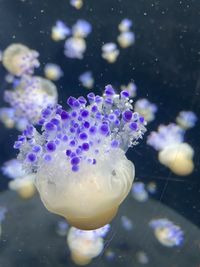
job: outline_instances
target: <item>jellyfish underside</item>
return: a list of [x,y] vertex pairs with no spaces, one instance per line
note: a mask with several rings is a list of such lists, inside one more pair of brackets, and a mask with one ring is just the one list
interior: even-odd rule
[[43,166],[38,170],[36,180],[36,186],[40,194],[42,200],[47,209],[52,212],[60,215],[66,218],[69,223],[79,229],[88,230],[97,229],[110,222],[116,214],[119,206],[130,191],[134,177],[135,172],[133,163],[128,160],[121,149],[117,149],[116,153],[107,153],[99,155],[97,159],[97,164],[90,166],[86,163],[81,164],[81,171],[76,173],[66,170],[66,162],[62,162],[59,156],[55,155],[51,165],[48,164]]
[[163,150],[159,152],[159,161],[163,164],[168,167],[176,174],[181,176],[185,176],[191,174],[194,168],[194,164],[192,158],[194,153],[192,148],[187,144],[185,143],[181,143],[183,144],[180,144],[168,146]]

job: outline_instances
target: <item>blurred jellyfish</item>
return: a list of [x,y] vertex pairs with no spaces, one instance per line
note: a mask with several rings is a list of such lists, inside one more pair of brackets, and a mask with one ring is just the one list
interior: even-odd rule
[[159,219],[154,219],[149,222],[149,226],[154,230],[154,234],[158,241],[163,245],[169,247],[179,246],[183,243],[184,239],[184,234],[181,228],[177,225],[173,223],[173,222],[166,218],[163,218]]
[[14,108],[10,108],[4,107],[6,108],[0,108],[0,121],[3,123],[5,127],[10,129],[15,127],[15,112]]
[[[120,95],[116,94],[111,85],[107,85],[102,97],[90,92],[87,96],[88,101],[82,96],[78,98],[70,97],[66,101],[71,110],[65,111],[60,105],[43,109],[41,121],[43,125],[40,132],[33,127],[26,130],[16,143],[14,147],[20,150],[19,158],[28,172],[36,174],[36,184],[42,200],[47,209],[65,217],[69,223],[78,228],[86,230],[95,229],[100,227],[110,222],[117,212],[119,206],[126,197],[131,188],[135,173],[133,163],[126,158],[125,154],[129,147],[136,145],[138,140],[141,138],[146,130],[144,118],[137,113],[132,112],[132,106],[129,101],[129,95],[127,91],[122,91]],[[34,153],[35,146],[40,146],[40,153]]]
[[74,262],[78,265],[86,265],[91,262],[92,259],[98,256],[102,252],[104,245],[103,237],[106,235],[109,230],[110,226],[109,225],[105,225],[105,226],[99,229],[86,231],[80,230],[74,227],[71,227],[68,233],[67,240],[68,245],[71,253],[71,257]]
[[117,40],[121,48],[127,48],[135,43],[135,34],[132,32],[123,32],[118,36]]
[[191,111],[181,111],[178,115],[176,119],[176,121],[179,126],[185,130],[189,129],[194,127],[197,121],[197,117],[195,113]]
[[81,38],[85,38],[90,34],[92,30],[92,26],[91,25],[88,21],[81,19],[79,19],[72,27],[72,33],[73,37]]
[[127,86],[123,85],[121,86],[121,90],[127,90],[128,91],[131,98],[135,97],[136,96],[137,88],[137,87],[134,82],[129,82]]
[[131,231],[133,228],[133,224],[131,220],[126,216],[121,216],[121,223],[123,227],[126,231]]
[[3,53],[0,49],[0,63],[2,61],[3,55]]
[[115,259],[116,255],[116,253],[110,249],[107,249],[105,252],[105,258],[109,261],[113,261]]
[[175,124],[172,123],[166,126],[160,125],[157,132],[151,132],[147,139],[147,143],[155,149],[159,151],[158,158],[161,164],[166,166],[177,175],[183,176],[191,174],[194,168],[193,160],[194,151],[192,147],[188,144],[183,141],[184,135],[184,130]]
[[134,110],[139,113],[144,117],[147,122],[150,122],[154,120],[155,118],[155,114],[157,111],[157,106],[154,104],[150,102],[146,99],[140,99],[135,102]]
[[66,236],[67,234],[68,229],[68,225],[66,221],[65,220],[62,220],[58,221],[58,222],[56,226],[56,233],[60,236]]
[[5,215],[7,211],[7,208],[6,208],[2,206],[0,206],[0,236],[1,238],[2,230],[2,223],[5,219]]
[[157,190],[157,186],[155,182],[149,182],[147,185],[147,189],[150,194],[155,194]]
[[83,55],[86,50],[86,43],[84,39],[82,38],[76,37],[72,37],[66,40],[64,48],[65,48],[64,53],[66,57],[71,58],[83,59]]
[[60,66],[56,64],[51,63],[47,63],[44,68],[44,73],[46,78],[50,80],[55,81],[59,80],[63,75],[63,72]]
[[88,71],[83,73],[79,76],[79,80],[83,86],[89,89],[92,89],[94,84],[94,79],[91,71]]
[[148,264],[149,263],[149,259],[147,255],[144,251],[138,251],[136,254],[136,258],[139,263],[142,264]]
[[65,40],[67,36],[69,36],[71,34],[71,30],[65,25],[65,23],[60,20],[59,19],[56,23],[56,25],[52,27],[51,33],[51,37],[54,41],[58,41]]
[[112,63],[114,63],[117,59],[117,58],[119,55],[119,50],[117,49],[117,45],[114,43],[107,43],[102,46],[102,58],[104,58],[107,62]]
[[70,0],[70,2],[71,6],[75,7],[77,9],[81,9],[83,5],[83,0]]
[[[20,81],[19,85],[13,90],[6,90],[4,93],[4,98],[7,103],[9,103],[12,109],[6,110],[5,109],[0,111],[1,115],[0,114],[1,119],[5,124],[10,125],[8,124],[13,121],[13,109],[14,111],[14,120],[16,128],[21,131],[25,129],[28,123],[32,123],[33,124],[37,123],[40,116],[41,110],[50,105],[53,105],[57,103],[57,90],[54,84],[48,80],[41,77],[35,76],[24,76]],[[9,123],[9,118],[11,120]]]
[[24,74],[33,74],[34,70],[34,68],[36,68],[40,66],[40,64],[37,58],[38,58],[39,54],[37,51],[29,49],[27,46],[20,44],[16,43],[9,45],[5,50],[4,49],[2,62],[4,67],[12,74],[16,76],[21,76]]
[[145,188],[145,184],[141,182],[135,182],[132,187],[132,188],[131,192],[134,199],[140,202],[144,202],[148,200],[148,193]]
[[126,18],[122,20],[118,26],[119,31],[122,32],[128,32],[132,26],[132,21],[129,19]]
[[34,183],[35,176],[32,174],[27,175],[23,168],[22,164],[17,159],[13,159],[4,163],[3,167],[2,168],[2,173],[9,178],[13,180],[11,181],[10,181],[8,185],[9,189],[16,191],[19,195],[21,197],[25,199],[30,198],[35,194],[36,190]]

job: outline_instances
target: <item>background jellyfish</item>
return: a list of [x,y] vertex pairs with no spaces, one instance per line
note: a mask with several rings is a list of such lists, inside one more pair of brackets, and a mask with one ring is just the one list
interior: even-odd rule
[[67,36],[69,36],[71,34],[71,30],[67,27],[63,21],[59,20],[56,23],[56,25],[52,27],[51,32],[51,37],[54,41],[58,41],[65,40]]
[[4,93],[4,98],[6,102],[10,104],[11,109],[4,109],[6,108],[0,110],[0,117],[5,124],[12,126],[12,120],[16,128],[21,131],[25,129],[28,123],[36,124],[38,120],[42,109],[50,105],[55,105],[57,102],[57,91],[56,87],[53,83],[48,80],[38,76],[24,76],[20,81],[18,85],[12,91],[7,89]]
[[94,79],[91,71],[88,71],[83,73],[79,76],[79,80],[83,86],[89,89],[91,89],[93,87],[94,83]]
[[47,63],[44,68],[44,73],[46,78],[50,80],[55,81],[59,80],[63,75],[63,72],[60,66],[56,64],[51,63]]
[[173,222],[166,218],[163,218],[159,219],[154,219],[149,222],[149,225],[154,231],[155,236],[160,243],[165,246],[170,247],[179,246],[183,243],[184,239],[184,234],[181,228],[177,225],[173,223]]
[[114,43],[107,43],[102,46],[102,58],[103,58],[109,63],[114,63],[117,59],[117,58],[119,55],[119,50],[117,49],[117,45]]
[[119,31],[122,32],[128,32],[132,26],[132,21],[130,19],[126,18],[122,20],[118,26]]
[[108,232],[110,227],[109,225],[105,225],[105,226],[96,230],[85,231],[77,229],[78,228],[71,227],[68,233],[67,239],[67,243],[71,252],[71,257],[74,262],[78,265],[86,265],[90,263],[92,259],[98,256],[102,251],[104,246],[104,242],[103,238],[107,233]]
[[75,7],[77,9],[81,9],[83,5],[83,0],[70,0],[70,2],[71,6]]
[[123,32],[118,36],[117,40],[121,48],[127,48],[132,45],[134,44],[135,40],[135,34],[132,32]]
[[132,195],[134,199],[140,202],[144,202],[148,200],[149,197],[148,194],[147,190],[145,188],[145,184],[141,182],[135,182],[132,187],[131,192]]
[[91,25],[88,21],[81,19],[79,19],[72,27],[72,34],[74,37],[85,38],[90,34],[92,30],[92,26]]
[[130,82],[130,83],[127,84],[129,85],[121,85],[121,90],[127,90],[131,98],[135,97],[137,93],[137,87],[134,82]]
[[[27,128],[19,138],[15,145],[20,151],[19,157],[28,173],[36,173],[36,186],[40,194],[42,200],[47,209],[66,218],[69,223],[78,228],[83,229],[96,229],[110,222],[115,215],[119,206],[126,197],[131,188],[134,177],[134,164],[126,158],[125,154],[128,148],[136,144],[146,130],[144,118],[137,113],[132,111],[132,106],[129,100],[129,95],[127,91],[122,91],[119,96],[110,85],[107,85],[103,97],[89,93],[87,96],[89,104],[87,106],[87,100],[82,96],[78,98],[70,97],[66,100],[71,110],[66,111],[59,105],[47,108],[42,113],[42,117],[39,122],[42,126],[40,133],[32,126]],[[34,152],[36,146],[40,146],[40,151]]]
[[24,74],[33,74],[34,70],[34,68],[36,68],[40,66],[40,64],[37,58],[38,58],[39,54],[37,51],[29,49],[27,46],[20,44],[11,44],[4,50],[2,58],[2,62],[4,67],[12,74],[16,76],[21,76]]
[[36,189],[34,183],[35,176],[32,174],[27,175],[25,171],[24,171],[21,163],[16,159],[12,159],[4,163],[4,165],[2,167],[2,171],[4,175],[11,179],[12,179],[9,183],[8,185],[9,189],[16,191],[19,195],[20,197],[25,199],[33,197],[33,196],[36,192]]
[[157,132],[152,132],[148,137],[147,143],[154,148],[159,151],[158,158],[161,164],[165,165],[172,171],[176,174],[182,176],[188,175],[193,172],[194,166],[192,158],[194,154],[193,148],[188,144],[183,141],[184,135],[184,131],[177,125],[172,123],[166,126],[160,125]]
[[139,113],[144,117],[147,122],[150,122],[154,120],[155,118],[155,114],[157,111],[157,106],[146,99],[140,99],[136,101],[134,106],[134,110]]
[[71,37],[66,40],[64,47],[64,53],[66,57],[71,58],[83,59],[83,56],[86,50],[86,43],[84,39],[79,37]]
[[197,121],[197,117],[195,113],[191,111],[181,111],[176,118],[176,122],[179,126],[185,130],[189,129],[194,127]]

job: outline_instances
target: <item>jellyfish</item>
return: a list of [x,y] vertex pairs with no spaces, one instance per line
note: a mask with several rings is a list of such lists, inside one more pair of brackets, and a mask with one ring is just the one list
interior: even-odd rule
[[127,31],[129,32],[124,32],[120,33],[120,34],[117,39],[118,42],[121,48],[127,48],[134,44],[135,42],[135,34],[133,32]]
[[102,46],[102,58],[103,58],[109,63],[114,63],[117,59],[117,58],[119,55],[119,50],[117,49],[117,45],[114,43],[107,43]]
[[[20,83],[12,91],[7,89],[4,93],[4,98],[7,103],[9,103],[12,109],[1,110],[1,120],[6,124],[12,125],[13,120],[14,120],[16,128],[21,131],[25,129],[28,123],[36,124],[40,116],[41,110],[49,105],[57,104],[57,91],[56,87],[53,83],[48,80],[38,76],[24,76],[20,81]],[[14,111],[14,117],[13,114],[13,109]]]
[[[128,148],[136,144],[146,131],[144,118],[137,113],[132,111],[132,106],[129,99],[129,95],[127,91],[123,91],[117,95],[111,85],[107,85],[102,97],[91,93],[87,95],[88,102],[82,95],[79,98],[69,97],[67,103],[70,108],[67,112],[59,105],[47,108],[42,111],[42,116],[40,120],[41,127],[41,131],[30,125],[23,133],[15,143],[14,147],[20,150],[18,157],[22,162],[28,173],[36,173],[36,186],[40,194],[41,199],[48,210],[64,217],[69,223],[77,228],[85,230],[99,228],[111,221],[116,214],[119,207],[130,191],[134,177],[134,164],[126,158],[125,154]],[[36,146],[40,147],[39,152],[34,152]]]
[[83,0],[70,0],[70,2],[71,6],[75,7],[77,9],[81,9],[83,5]]
[[68,225],[66,221],[67,220],[59,220],[56,226],[56,232],[59,236],[63,236],[62,237],[67,235],[68,229]]
[[1,49],[0,51],[0,62],[2,62],[3,55],[3,51]]
[[2,230],[2,223],[5,219],[5,215],[7,211],[7,208],[2,206],[0,206],[0,236],[1,238]]
[[93,87],[94,83],[94,79],[91,71],[87,71],[83,73],[79,76],[79,80],[83,86],[89,89],[91,89]]
[[10,108],[4,107],[5,108],[0,108],[0,120],[4,125],[6,128],[10,129],[15,127],[15,112],[14,108]]
[[71,33],[71,32],[70,28],[66,26],[64,22],[60,20],[56,21],[56,22],[55,26],[52,27],[51,32],[51,37],[54,41],[58,41],[65,40],[67,36],[68,37]]
[[127,90],[128,91],[131,98],[135,97],[136,96],[137,88],[137,87],[134,82],[130,82],[130,83],[127,84],[129,85],[121,85],[121,90]]
[[148,197],[148,193],[145,188],[145,184],[141,182],[135,182],[132,187],[132,188],[131,192],[134,199],[140,202],[144,202],[148,200],[149,196]]
[[63,75],[63,72],[60,66],[56,64],[51,63],[47,63],[44,68],[44,73],[46,78],[50,80],[55,81],[59,80]]
[[169,247],[179,246],[183,243],[184,239],[184,234],[181,228],[177,225],[173,223],[173,222],[166,218],[163,218],[159,219],[154,219],[149,222],[149,226],[154,230],[154,234],[158,241],[163,245]]
[[157,106],[146,99],[140,99],[135,102],[134,110],[139,113],[144,117],[147,122],[147,123],[152,122],[155,118],[155,114],[157,111]]
[[65,48],[64,53],[66,57],[71,58],[83,59],[84,52],[86,51],[86,43],[84,39],[83,38],[75,37],[71,37],[66,40],[64,47]]
[[181,176],[185,176],[191,174],[194,168],[193,158],[194,152],[192,147],[188,144],[184,142],[184,130],[175,124],[172,123],[166,126],[160,125],[157,132],[151,132],[147,140],[147,144],[148,144],[158,151],[159,151],[158,158],[161,164],[167,166],[170,170],[176,174]]
[[41,65],[40,64],[37,58],[38,58],[39,54],[37,51],[29,49],[27,46],[21,44],[15,43],[13,43],[6,48],[3,53],[2,60],[3,65],[6,69],[7,71],[16,76],[21,76],[24,74],[33,74],[35,68],[39,67]]
[[81,38],[85,38],[90,34],[92,30],[92,26],[91,25],[88,21],[81,19],[79,19],[72,27],[72,33],[73,37]]
[[67,243],[69,247],[71,253],[71,257],[75,264],[80,265],[85,265],[89,264],[92,260],[94,258],[98,256],[102,251],[104,246],[104,242],[103,238],[107,233],[109,231],[110,225],[105,225],[105,226],[99,229],[86,231],[77,229],[78,228],[72,227],[71,227],[68,233],[67,238]]
[[147,252],[145,252],[141,250],[142,251],[138,251],[136,254],[136,257],[137,261],[141,264],[148,264],[149,262],[149,258],[147,254],[145,253]]
[[119,31],[122,32],[128,32],[132,26],[132,21],[129,19],[126,18],[122,20],[118,26]]
[[12,179],[9,183],[8,185],[9,189],[16,191],[21,198],[26,199],[33,197],[36,192],[36,189],[34,183],[34,178],[35,180],[34,174],[31,174],[27,175],[25,171],[23,169],[21,162],[16,159],[12,159],[4,163],[2,170],[3,174],[9,178]]
[[194,127],[197,121],[197,117],[195,113],[191,111],[181,111],[178,115],[176,119],[176,123],[182,128],[185,130],[187,130]]
[[133,224],[131,220],[126,216],[121,216],[121,223],[123,227],[126,231],[131,231],[133,228]]

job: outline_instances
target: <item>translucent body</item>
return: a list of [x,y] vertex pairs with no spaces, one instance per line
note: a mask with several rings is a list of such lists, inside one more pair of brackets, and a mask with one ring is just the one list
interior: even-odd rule
[[70,37],[72,38],[68,38],[65,43],[65,49],[64,53],[66,57],[72,58],[83,59],[83,56],[86,49],[86,43],[84,39],[83,38],[75,37]]
[[126,18],[122,20],[118,26],[118,28],[120,32],[125,32],[129,31],[132,25],[132,21],[129,19]]
[[[88,168],[87,164],[82,166],[81,173],[72,173],[67,171],[66,165],[65,161],[60,161],[62,155],[56,155],[51,165],[47,164],[45,165],[37,172],[36,185],[40,193],[41,198],[46,208],[52,212],[59,214],[65,217],[69,223],[78,228],[83,229],[95,229],[100,227],[111,221],[117,212],[119,206],[130,191],[134,177],[134,165],[125,156],[123,150],[115,151],[115,154],[111,153],[106,156],[100,152],[97,160],[98,164]],[[66,171],[63,173],[63,167]]]
[[59,20],[56,23],[56,25],[52,27],[51,33],[51,37],[54,41],[58,41],[65,40],[67,36],[69,36],[71,32],[71,31],[65,24],[65,23]]
[[[35,76],[29,77],[31,76],[27,76],[22,78],[19,84],[13,91],[7,89],[4,94],[5,101],[9,103],[12,108],[14,113],[6,113],[7,117],[3,117],[4,120],[8,125],[10,117],[10,123],[14,120],[16,128],[21,131],[25,129],[28,123],[32,123],[35,124],[38,120],[40,116],[41,110],[49,105],[57,104],[57,91],[56,87],[53,83],[48,80],[41,77]],[[11,125],[12,127],[12,122]]]
[[194,169],[194,166],[192,158],[193,158],[194,152],[191,146],[190,146],[186,143],[182,143],[180,144],[168,146],[166,148],[159,152],[159,161],[164,165],[170,168],[175,174],[183,176],[188,175],[192,173]]
[[92,30],[92,26],[91,25],[88,21],[81,19],[79,19],[72,27],[72,33],[73,37],[81,38],[85,38],[90,34]]
[[178,115],[176,119],[177,124],[182,128],[185,130],[189,129],[195,126],[195,125],[197,121],[197,117],[195,113],[191,111],[181,111]]
[[94,83],[94,79],[92,73],[93,72],[88,71],[83,73],[79,76],[79,80],[83,86],[89,89],[91,89],[93,87]]
[[150,122],[154,120],[155,118],[155,114],[157,111],[157,106],[154,104],[150,102],[146,99],[141,99],[137,101],[136,102],[134,108],[136,112],[140,113],[145,119],[148,122]]
[[118,36],[117,40],[121,48],[127,48],[132,45],[134,44],[135,40],[135,36],[133,32],[123,32]]
[[106,234],[109,228],[109,225],[107,225],[102,228],[98,229],[94,231],[82,231],[73,227],[71,227],[68,233],[67,240],[68,245],[71,252],[71,257],[74,262],[78,265],[85,265],[89,263],[90,263],[93,258],[98,256],[102,251],[104,246],[102,237]]
[[7,47],[3,53],[3,55],[2,62],[5,68],[12,74],[18,76],[20,76],[24,74],[33,74],[34,69],[35,67],[39,67],[39,62],[37,59],[38,55],[39,56],[38,52],[34,50],[30,50],[29,48],[24,45],[20,44],[11,44],[11,45]]
[[119,55],[119,49],[118,51],[117,47],[115,43],[107,43],[102,46],[102,58],[104,58],[107,62],[112,63],[114,63],[117,59],[117,58]]
[[55,81],[59,80],[63,75],[63,72],[59,65],[51,63],[49,63],[45,65],[44,70],[45,77],[50,80]]
[[70,0],[70,2],[71,6],[75,7],[77,9],[81,9],[83,5],[83,1],[81,0]]

